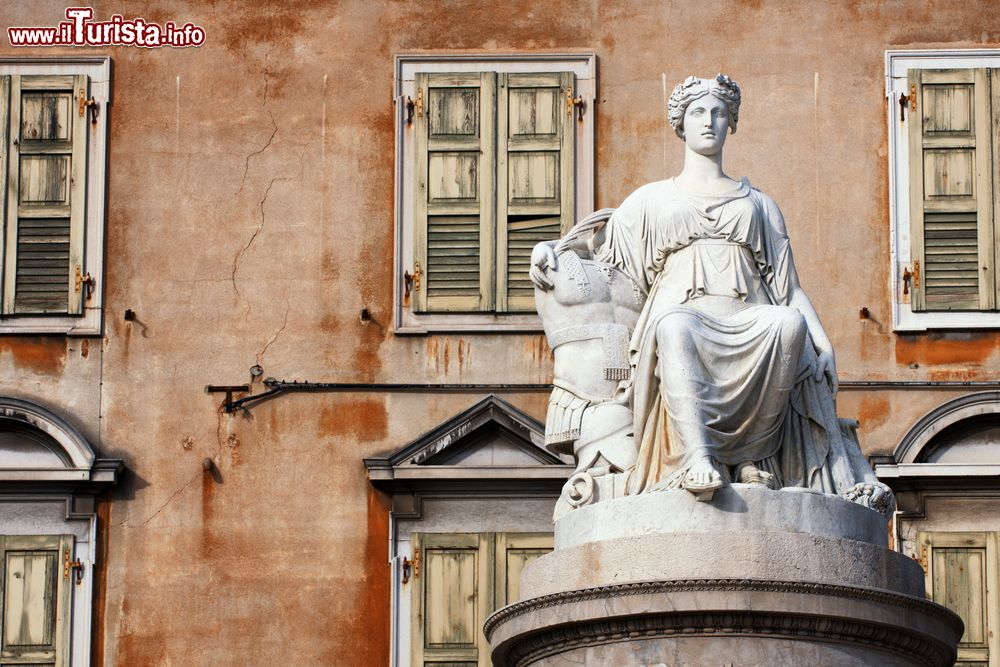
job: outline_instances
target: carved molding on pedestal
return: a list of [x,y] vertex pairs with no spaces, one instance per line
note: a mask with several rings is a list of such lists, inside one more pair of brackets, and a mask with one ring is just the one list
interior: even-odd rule
[[[768,610],[652,610],[641,613],[627,613],[543,628],[513,641],[505,651],[505,666],[523,667],[545,657],[577,648],[626,641],[680,637],[749,636],[827,642],[847,642],[905,656],[929,667],[951,665],[955,654],[951,647],[908,628],[894,627],[864,619]],[[583,602],[642,595],[655,596],[713,592],[794,594],[853,600],[884,605],[918,613],[954,630],[957,638],[963,630],[955,615],[940,605],[914,597],[877,590],[825,584],[743,579],[706,579],[631,583],[560,592],[522,601],[504,608],[489,617],[484,626],[485,635],[491,642],[498,627],[520,616],[553,607]]]

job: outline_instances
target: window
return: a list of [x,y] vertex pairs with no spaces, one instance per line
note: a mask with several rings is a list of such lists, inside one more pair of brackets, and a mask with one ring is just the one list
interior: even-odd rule
[[533,560],[553,549],[552,511],[573,466],[569,458],[560,458],[544,449],[544,425],[502,399],[491,395],[442,423],[385,458],[364,459],[373,486],[392,495],[390,522],[390,557],[392,582],[391,667],[470,667],[491,665],[489,652],[481,627],[489,614],[518,598],[521,569]]
[[413,667],[432,667],[443,664],[490,666],[490,647],[483,636],[482,626],[489,614],[519,599],[520,573],[526,565],[553,549],[553,534],[485,533],[428,534],[416,533],[413,537],[413,547],[419,570],[413,575],[412,632]]
[[396,328],[400,333],[440,330],[542,330],[534,310],[533,287],[528,278],[529,256],[536,242],[558,238],[593,207],[593,131],[594,57],[590,55],[478,57],[401,56],[397,60],[398,141],[397,146],[397,251]]
[[926,597],[955,611],[962,619],[966,630],[958,645],[958,666],[1000,666],[1000,610],[998,606],[1000,523],[1000,392],[988,391],[963,395],[937,406],[912,425],[891,455],[872,456],[877,477],[893,489],[899,506],[892,519],[895,548],[919,562],[924,572]]
[[987,667],[1000,664],[1000,626],[996,610],[995,592],[1000,581],[997,571],[998,533],[920,532],[917,539],[921,550],[920,562],[925,572],[926,589],[928,598],[949,608],[960,616],[965,626],[965,631],[958,645],[958,665],[973,667]]
[[887,52],[890,131],[891,210],[893,255],[894,325],[895,330],[920,330],[932,328],[1000,327],[1000,308],[997,253],[1000,236],[1000,179],[996,165],[1000,163],[1000,62],[1000,51]]
[[15,536],[0,536],[0,577],[3,606],[0,616],[0,665],[30,663],[34,665],[68,666],[70,626],[69,608],[70,593],[76,576],[75,569],[67,566],[73,561],[73,535]]
[[103,56],[52,60],[0,58],[0,181],[7,184],[2,197],[3,233],[0,237],[0,256],[3,266],[0,276],[0,333],[41,332],[99,334],[101,290],[96,280],[102,275],[105,153],[111,61]]
[[0,397],[0,667],[32,664],[53,667],[85,667],[90,664],[94,588],[98,580],[98,540],[97,497],[115,484],[122,470],[122,461],[98,457],[84,437],[63,419],[40,406],[19,399]]

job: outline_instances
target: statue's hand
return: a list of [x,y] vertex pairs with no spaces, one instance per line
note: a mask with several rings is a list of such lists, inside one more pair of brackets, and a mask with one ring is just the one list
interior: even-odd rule
[[834,353],[831,348],[824,350],[818,350],[818,359],[814,377],[816,381],[822,380],[825,376],[834,394],[838,391],[838,383]]
[[534,248],[531,255],[529,276],[534,285],[543,291],[547,291],[553,288],[553,284],[546,273],[550,270],[556,270],[557,266],[557,262],[554,248],[555,242],[550,241],[537,244]]

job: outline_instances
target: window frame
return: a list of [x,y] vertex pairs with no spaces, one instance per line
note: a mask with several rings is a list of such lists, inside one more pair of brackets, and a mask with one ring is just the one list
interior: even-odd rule
[[[83,566],[66,572],[60,559],[60,581],[67,586],[65,635],[57,653],[57,665],[90,666],[92,658],[94,598],[100,577],[100,569],[108,566],[98,562],[102,552],[99,536],[99,498],[117,483],[124,468],[122,460],[100,457],[84,436],[66,420],[42,406],[20,399],[0,396],[0,421],[8,428],[19,428],[33,434],[38,443],[33,455],[21,460],[17,465],[0,468],[0,535],[7,537],[59,537],[70,550],[69,558]],[[9,455],[0,445],[0,456]],[[46,453],[40,459],[37,455],[38,451]]]
[[886,50],[885,57],[889,180],[890,256],[891,267],[889,275],[892,310],[892,329],[897,332],[916,332],[934,329],[1000,329],[1000,311],[935,311],[913,312],[909,296],[903,294],[904,283],[902,277],[904,269],[914,269],[911,248],[909,137],[910,108],[905,110],[905,122],[900,121],[900,96],[909,94],[908,69],[949,69],[1000,68],[1000,49],[922,49],[918,50]]
[[575,148],[575,220],[592,211],[594,206],[595,119],[594,114],[597,85],[596,55],[592,52],[560,52],[536,54],[401,54],[396,56],[394,65],[395,141],[395,165],[393,331],[398,334],[422,334],[442,332],[517,332],[538,333],[542,331],[541,321],[536,314],[474,313],[415,313],[405,297],[404,274],[413,270],[414,256],[414,150],[413,127],[407,124],[407,99],[415,99],[415,79],[417,73],[473,72],[530,73],[572,72],[575,77],[575,93],[585,104],[582,122],[576,123]]
[[[111,102],[111,60],[109,56],[17,57],[0,57],[0,75],[87,75],[90,80],[90,95],[97,103],[98,113],[96,123],[86,123],[90,127],[87,143],[87,175],[85,204],[82,273],[93,278],[92,292],[85,299],[82,313],[78,315],[63,314],[25,315],[0,313],[0,334],[37,334],[98,335],[102,334],[105,224],[109,114]],[[6,202],[0,199],[0,210],[7,212]]]

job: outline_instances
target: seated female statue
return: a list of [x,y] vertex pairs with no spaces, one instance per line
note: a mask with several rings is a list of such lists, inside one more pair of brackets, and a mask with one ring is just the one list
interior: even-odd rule
[[[685,145],[684,167],[676,177],[640,187],[625,200],[600,231],[567,244],[573,234],[562,240],[579,254],[618,268],[647,296],[630,342],[631,380],[622,382],[617,399],[631,407],[638,459],[627,478],[628,493],[677,488],[707,495],[729,481],[766,485],[771,488],[802,487],[842,495],[861,482],[875,482],[855,440],[843,431],[834,407],[837,381],[833,348],[811,302],[799,283],[785,223],[775,202],[744,179],[734,180],[723,171],[723,148],[728,135],[736,131],[741,100],[740,86],[722,74],[712,79],[689,78],[675,88],[668,104],[668,120]],[[531,278],[542,291],[552,284],[545,275],[556,267],[557,258],[551,244],[535,249]]]

